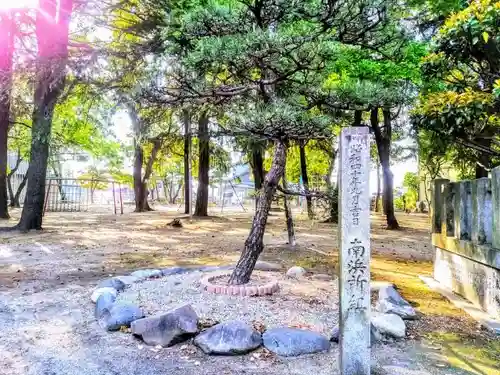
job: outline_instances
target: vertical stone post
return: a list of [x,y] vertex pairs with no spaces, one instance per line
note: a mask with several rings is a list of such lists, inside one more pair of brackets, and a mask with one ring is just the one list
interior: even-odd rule
[[500,249],[500,166],[493,169],[491,173],[492,205],[492,247],[496,249]]
[[443,189],[443,185],[448,184],[450,180],[444,179],[435,179],[432,183],[431,213],[432,227],[432,233],[441,233],[442,228],[443,216]]
[[487,178],[481,178],[472,181],[472,241],[479,244],[491,243],[492,215],[491,198],[491,181]]
[[370,169],[369,165],[370,153],[369,131],[367,127],[353,127],[343,129],[340,135],[339,212],[339,218],[340,278],[340,366],[342,375],[370,375],[370,200],[369,179]]
[[472,192],[471,181],[461,181],[456,188],[455,199],[455,238],[462,240],[471,240],[472,214]]

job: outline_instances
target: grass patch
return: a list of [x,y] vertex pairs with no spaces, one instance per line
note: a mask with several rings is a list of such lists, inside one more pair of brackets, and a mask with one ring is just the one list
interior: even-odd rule
[[500,375],[500,371],[499,367],[500,361],[500,340],[484,338],[485,337],[472,337],[467,335],[451,333],[431,333],[426,336],[431,343],[440,347],[440,354],[450,365],[468,371],[472,374],[483,375]]

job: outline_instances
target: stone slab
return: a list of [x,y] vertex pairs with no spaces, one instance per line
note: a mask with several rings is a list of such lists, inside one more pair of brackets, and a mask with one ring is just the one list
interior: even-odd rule
[[481,308],[495,318],[500,320],[500,270],[490,267],[454,253],[435,247],[434,274],[434,278],[444,287],[462,296],[477,306]]

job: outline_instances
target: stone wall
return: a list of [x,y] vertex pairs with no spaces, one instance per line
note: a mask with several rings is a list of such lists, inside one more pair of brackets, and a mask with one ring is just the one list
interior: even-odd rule
[[434,273],[434,278],[444,286],[467,299],[483,309],[495,318],[500,319],[500,167],[493,169],[491,179],[485,178],[469,181],[452,182],[442,179],[435,180],[432,191],[433,195],[431,207],[432,243],[435,248]]

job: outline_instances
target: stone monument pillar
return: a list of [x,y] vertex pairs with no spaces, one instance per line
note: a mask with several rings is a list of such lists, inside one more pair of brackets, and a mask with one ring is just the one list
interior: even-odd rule
[[342,375],[370,375],[370,369],[370,200],[369,177],[370,144],[368,127],[353,127],[343,129],[340,135],[339,210],[339,231],[340,273],[339,277],[340,287],[340,338],[340,366]]

